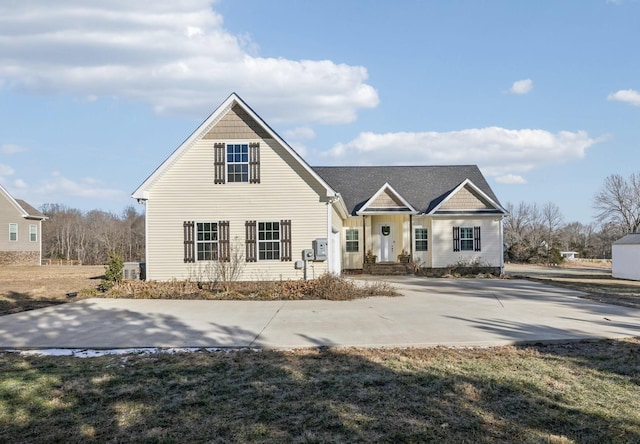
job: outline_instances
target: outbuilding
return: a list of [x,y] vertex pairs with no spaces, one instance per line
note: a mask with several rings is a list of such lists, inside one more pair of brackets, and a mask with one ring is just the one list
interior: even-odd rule
[[640,233],[631,233],[612,243],[612,277],[617,278],[635,280],[640,280]]

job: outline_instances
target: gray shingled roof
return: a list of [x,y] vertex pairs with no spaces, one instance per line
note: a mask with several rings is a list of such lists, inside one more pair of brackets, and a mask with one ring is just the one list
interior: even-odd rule
[[640,233],[630,233],[614,242],[613,241],[613,245],[640,245]]
[[44,219],[47,217],[29,204],[23,200],[19,199],[15,199],[16,202],[21,206],[24,211],[28,213],[28,217],[40,219]]
[[497,198],[477,166],[473,165],[463,165],[459,166],[376,166],[372,167],[364,166],[338,167],[312,167],[332,188],[341,194],[349,211],[353,216],[386,182],[394,189],[418,211],[428,213],[453,190],[464,181],[468,179],[496,203],[500,205]]

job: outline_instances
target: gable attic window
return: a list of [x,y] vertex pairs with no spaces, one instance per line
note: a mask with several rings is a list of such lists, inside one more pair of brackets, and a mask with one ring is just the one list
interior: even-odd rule
[[234,183],[260,183],[260,168],[259,141],[252,143],[214,143],[214,156],[215,184]]

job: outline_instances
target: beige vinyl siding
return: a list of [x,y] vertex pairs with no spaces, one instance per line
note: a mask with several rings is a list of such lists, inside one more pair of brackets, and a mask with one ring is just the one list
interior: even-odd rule
[[[311,248],[313,239],[327,237],[327,207],[325,191],[291,155],[273,139],[242,139],[243,143],[260,142],[261,184],[237,183],[214,184],[214,143],[228,141],[222,139],[201,139],[183,153],[151,187],[147,204],[147,278],[151,280],[185,279],[192,277],[203,263],[187,264],[183,263],[183,221],[229,221],[231,247],[238,246],[244,256],[245,220],[269,221],[291,220],[292,232],[292,261],[260,261],[245,264],[242,280],[302,278],[302,271],[294,269],[295,260],[300,259],[302,249]],[[324,273],[327,267],[326,261],[313,264],[316,275]]]
[[[434,218],[432,222],[432,232],[430,236],[430,247],[432,258],[432,267],[439,268],[463,262],[479,260],[486,265],[496,267],[501,266],[502,250],[500,235],[500,220],[494,216],[493,217],[457,218]],[[466,227],[472,227],[477,226],[481,227],[481,252],[465,251],[453,252],[453,226]]]
[[466,185],[440,207],[441,210],[473,210],[494,209],[494,207],[483,199],[475,192]]
[[[2,194],[0,194],[0,251],[25,252],[38,252],[40,249],[40,232],[41,224],[39,220],[33,220],[25,219],[16,207]],[[17,241],[9,241],[9,224],[17,223]],[[29,234],[29,225],[37,225],[38,235],[38,242],[31,242]]]

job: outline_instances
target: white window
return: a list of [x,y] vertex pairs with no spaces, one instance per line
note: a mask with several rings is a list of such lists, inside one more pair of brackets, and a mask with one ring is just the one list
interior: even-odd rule
[[463,251],[474,251],[474,242],[473,227],[460,227],[460,249]]
[[346,229],[346,252],[359,252],[359,233],[358,229]]
[[258,254],[259,260],[280,260],[280,222],[258,222]]
[[415,251],[419,252],[420,251],[428,251],[428,233],[427,228],[417,227],[415,230]]
[[249,144],[227,144],[226,148],[227,160],[227,182],[249,182]]
[[196,227],[197,261],[211,260],[218,260],[218,224],[214,222],[197,222]]
[[29,227],[29,238],[31,242],[37,242],[37,225],[35,224],[30,224]]
[[9,240],[12,241],[17,241],[18,239],[18,224],[16,223],[9,223]]

